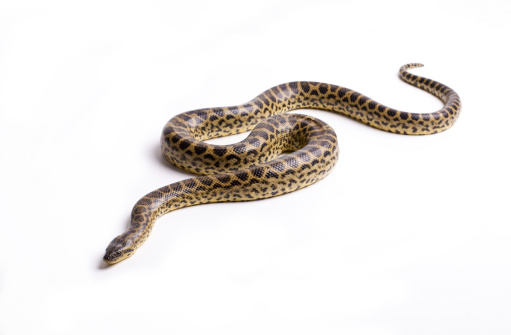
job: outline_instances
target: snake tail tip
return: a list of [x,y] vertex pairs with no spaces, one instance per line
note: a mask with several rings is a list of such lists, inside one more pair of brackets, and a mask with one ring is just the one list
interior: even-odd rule
[[424,67],[424,64],[420,63],[411,63],[404,65],[401,69],[403,70],[416,68],[420,67]]

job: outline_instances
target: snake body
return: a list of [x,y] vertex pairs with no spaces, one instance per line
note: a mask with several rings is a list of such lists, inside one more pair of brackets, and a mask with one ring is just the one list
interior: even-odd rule
[[[322,179],[331,171],[338,159],[338,148],[336,135],[332,128],[322,121],[309,116],[283,113],[302,108],[322,109],[339,113],[378,129],[398,134],[415,135],[434,134],[450,128],[456,120],[461,110],[461,102],[457,93],[441,83],[409,73],[407,69],[423,66],[415,63],[402,66],[399,73],[402,80],[434,95],[444,102],[444,107],[433,113],[410,113],[387,107],[359,93],[344,87],[322,83],[301,81],[283,84],[269,89],[247,103],[230,107],[198,109],[174,116],[165,126],[161,138],[161,147],[165,156],[172,164],[185,170],[202,176],[191,178],[165,186],[146,195],[137,202],[132,211],[130,225],[124,233],[114,238],[107,248],[103,261],[113,264],[129,257],[146,241],[156,220],[161,216],[176,209],[206,203],[244,201],[268,198],[291,192],[310,185]],[[205,140],[244,132],[252,130],[246,140],[230,145],[215,145],[202,142]]]

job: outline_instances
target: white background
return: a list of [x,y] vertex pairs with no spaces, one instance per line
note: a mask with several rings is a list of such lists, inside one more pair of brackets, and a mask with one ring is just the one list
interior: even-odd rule
[[[285,1],[0,1],[0,334],[511,334],[511,284],[510,154],[509,51],[511,6],[509,1]],[[432,112],[443,106],[439,100],[398,80],[397,69],[407,62],[422,62],[427,66],[411,72],[446,83],[460,94],[463,104],[462,116],[451,130],[434,136],[411,137],[388,134],[328,112],[300,111],[323,119],[338,132],[341,157],[330,177],[309,188],[274,199],[246,203],[206,205],[179,210],[160,218],[149,240],[129,259],[109,268],[102,263],[103,251],[111,239],[125,230],[133,204],[147,192],[190,176],[168,165],[159,152],[159,136],[166,121],[178,113],[197,108],[241,104],[276,84],[296,80],[315,80],[349,87],[391,107],[414,112]],[[246,135],[212,141],[228,144]]]

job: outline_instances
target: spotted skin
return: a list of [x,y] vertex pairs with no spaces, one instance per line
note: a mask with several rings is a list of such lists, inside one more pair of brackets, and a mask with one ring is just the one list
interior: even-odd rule
[[[166,158],[173,164],[185,170],[203,176],[191,178],[165,186],[146,195],[134,205],[128,230],[114,239],[106,249],[105,262],[113,264],[131,256],[149,236],[155,221],[164,214],[183,207],[207,203],[243,201],[263,199],[288,193],[310,185],[322,179],[331,171],[338,159],[338,149],[337,138],[332,128],[323,122],[312,117],[298,114],[283,114],[289,111],[306,108],[326,110],[345,115],[372,127],[397,134],[414,135],[434,134],[450,128],[458,117],[461,110],[461,102],[456,92],[441,83],[411,74],[406,70],[423,65],[414,63],[401,66],[399,73],[402,80],[436,96],[444,102],[444,107],[433,113],[411,113],[397,110],[383,105],[357,92],[343,87],[315,82],[291,82],[271,88],[245,104],[231,107],[198,109],[174,116],[165,126],[161,138],[161,147]],[[204,140],[251,131],[250,135],[241,142],[230,145],[214,145],[203,142]]]

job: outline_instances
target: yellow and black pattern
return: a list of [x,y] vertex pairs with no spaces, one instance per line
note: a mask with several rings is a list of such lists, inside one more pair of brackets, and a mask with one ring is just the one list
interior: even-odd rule
[[[460,114],[461,102],[456,92],[441,83],[409,73],[407,69],[422,66],[421,64],[408,64],[400,68],[401,79],[436,96],[444,102],[444,107],[433,113],[408,113],[387,107],[357,92],[343,87],[315,82],[291,82],[271,88],[245,104],[231,107],[201,109],[180,114],[171,119],[164,127],[161,139],[161,147],[166,158],[175,165],[187,171],[204,176],[187,179],[161,188],[146,195],[134,206],[128,230],[114,239],[107,248],[104,260],[111,265],[131,256],[148,237],[157,218],[173,210],[199,204],[220,202],[246,201],[267,198],[291,192],[312,184],[323,178],[331,171],[338,159],[337,139],[334,131],[325,123],[312,117],[298,114],[283,114],[289,111],[306,108],[327,110],[345,115],[375,128],[399,134],[421,135],[438,133],[450,128]],[[202,142],[205,140],[244,132],[252,130],[246,140],[230,145],[215,145]]]

